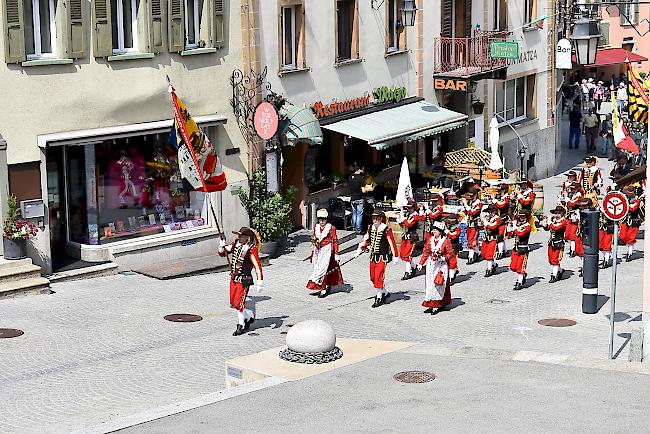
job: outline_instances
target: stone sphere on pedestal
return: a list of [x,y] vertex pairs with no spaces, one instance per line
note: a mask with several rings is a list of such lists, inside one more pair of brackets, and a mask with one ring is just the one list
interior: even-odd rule
[[336,336],[333,328],[326,322],[322,320],[307,320],[295,324],[289,331],[286,336],[286,343],[289,349],[297,353],[323,353],[331,351],[335,348],[336,342]]

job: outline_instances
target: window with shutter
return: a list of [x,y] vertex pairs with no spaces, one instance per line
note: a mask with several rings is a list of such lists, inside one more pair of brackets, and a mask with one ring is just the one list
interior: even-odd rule
[[600,47],[606,47],[610,45],[609,38],[609,34],[610,24],[609,22],[601,21],[599,24],[600,31],[599,46]]
[[358,17],[357,4],[356,0],[336,0],[336,54],[337,57],[336,62],[344,62],[353,59],[357,59],[359,55],[358,30]]
[[463,22],[464,35],[462,36],[468,37],[472,37],[472,0],[465,0],[464,5],[464,24]]
[[110,0],[92,0],[92,7],[93,41],[93,53],[95,57],[107,57],[112,54],[113,46],[113,37],[112,33],[111,8]]
[[24,12],[25,46],[26,55],[28,59],[36,59],[44,57],[56,57],[55,53],[56,47],[56,26],[55,19],[56,13],[55,9],[56,7],[55,0],[24,0],[23,4]]
[[162,4],[162,0],[148,0],[149,12],[149,30],[150,32],[149,51],[153,53],[160,53],[163,46],[163,27]]
[[180,52],[184,50],[185,44],[184,13],[183,15],[184,4],[184,0],[168,0],[168,27],[169,49],[170,52]]
[[18,63],[26,60],[25,47],[25,39],[23,15],[23,0],[4,0],[1,5],[4,12],[3,15],[4,40],[5,54],[5,63]]
[[68,58],[80,58],[84,56],[85,52],[85,31],[84,6],[85,2],[82,0],[68,0],[67,7],[67,24],[66,53]]
[[122,54],[131,51],[137,51],[138,45],[137,36],[138,38],[138,10],[139,2],[136,0],[109,0],[111,5],[111,21],[112,37],[111,41],[113,54]]
[[217,48],[221,48],[225,42],[225,35],[224,4],[224,0],[214,0],[214,19],[212,39],[213,46]]
[[452,37],[452,21],[453,23],[452,14],[452,0],[442,0],[441,26],[441,36],[448,38]]

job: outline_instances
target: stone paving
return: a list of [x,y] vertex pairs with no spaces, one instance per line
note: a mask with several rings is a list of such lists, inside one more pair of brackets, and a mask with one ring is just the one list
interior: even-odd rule
[[[0,340],[0,432],[67,432],[224,389],[224,362],[228,359],[282,345],[288,325],[311,317],[331,321],[339,336],[432,343],[446,346],[538,351],[601,360],[607,357],[609,303],[596,315],[581,314],[581,282],[577,274],[579,259],[567,259],[564,264],[571,276],[558,284],[548,284],[549,268],[546,259],[546,232],[532,235],[533,250],[529,265],[529,287],[517,293],[511,290],[515,277],[507,269],[508,259],[499,260],[499,274],[485,280],[483,263],[467,266],[461,261],[461,275],[452,288],[453,308],[436,316],[423,315],[424,276],[402,282],[403,264],[390,265],[387,274],[387,287],[393,294],[388,305],[371,310],[373,292],[368,277],[367,254],[343,267],[346,284],[326,299],[315,298],[304,287],[311,267],[301,259],[307,257],[308,245],[299,245],[294,252],[274,260],[265,271],[266,292],[251,296],[258,319],[249,335],[232,337],[236,316],[227,306],[228,278],[226,273],[200,275],[162,282],[140,275],[121,275],[52,285],[56,294],[3,300],[0,304],[0,327],[18,328],[26,332],[20,338]],[[630,329],[641,324],[642,258],[620,265],[615,348],[620,358],[626,359]],[[205,318],[199,323],[170,323],[162,316],[173,313],[197,313]],[[561,317],[573,319],[578,324],[568,328],[551,328],[538,325],[538,319]],[[545,179],[546,210],[554,205],[555,192],[563,177]],[[600,294],[609,295],[610,270],[600,272]]]

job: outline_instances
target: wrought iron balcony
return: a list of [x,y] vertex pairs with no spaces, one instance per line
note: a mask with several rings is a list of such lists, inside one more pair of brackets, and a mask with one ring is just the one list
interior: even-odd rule
[[507,59],[490,57],[490,42],[495,41],[505,41],[509,32],[500,31],[498,32],[481,32],[473,37],[452,38],[444,37],[434,37],[433,72],[434,76],[458,78],[475,78],[475,76],[484,75],[507,68]]

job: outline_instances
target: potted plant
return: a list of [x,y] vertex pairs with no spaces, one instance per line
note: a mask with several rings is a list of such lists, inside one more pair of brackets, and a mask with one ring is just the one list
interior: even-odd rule
[[249,217],[251,227],[259,233],[262,243],[261,252],[273,257],[277,252],[279,245],[279,241],[291,232],[292,226],[289,215],[297,191],[297,187],[291,186],[285,195],[278,192],[268,192],[267,187],[267,180],[265,168],[261,168],[255,171],[249,182],[249,189],[239,188],[236,192]]
[[26,257],[26,241],[31,237],[37,235],[38,228],[24,219],[20,218],[20,212],[17,205],[17,200],[15,196],[10,195],[7,201],[8,209],[3,229],[4,231],[3,242],[4,258],[13,260],[18,259],[22,259]]
[[346,180],[344,176],[337,172],[333,172],[330,178],[332,185],[332,189],[334,189],[339,185],[343,184]]

